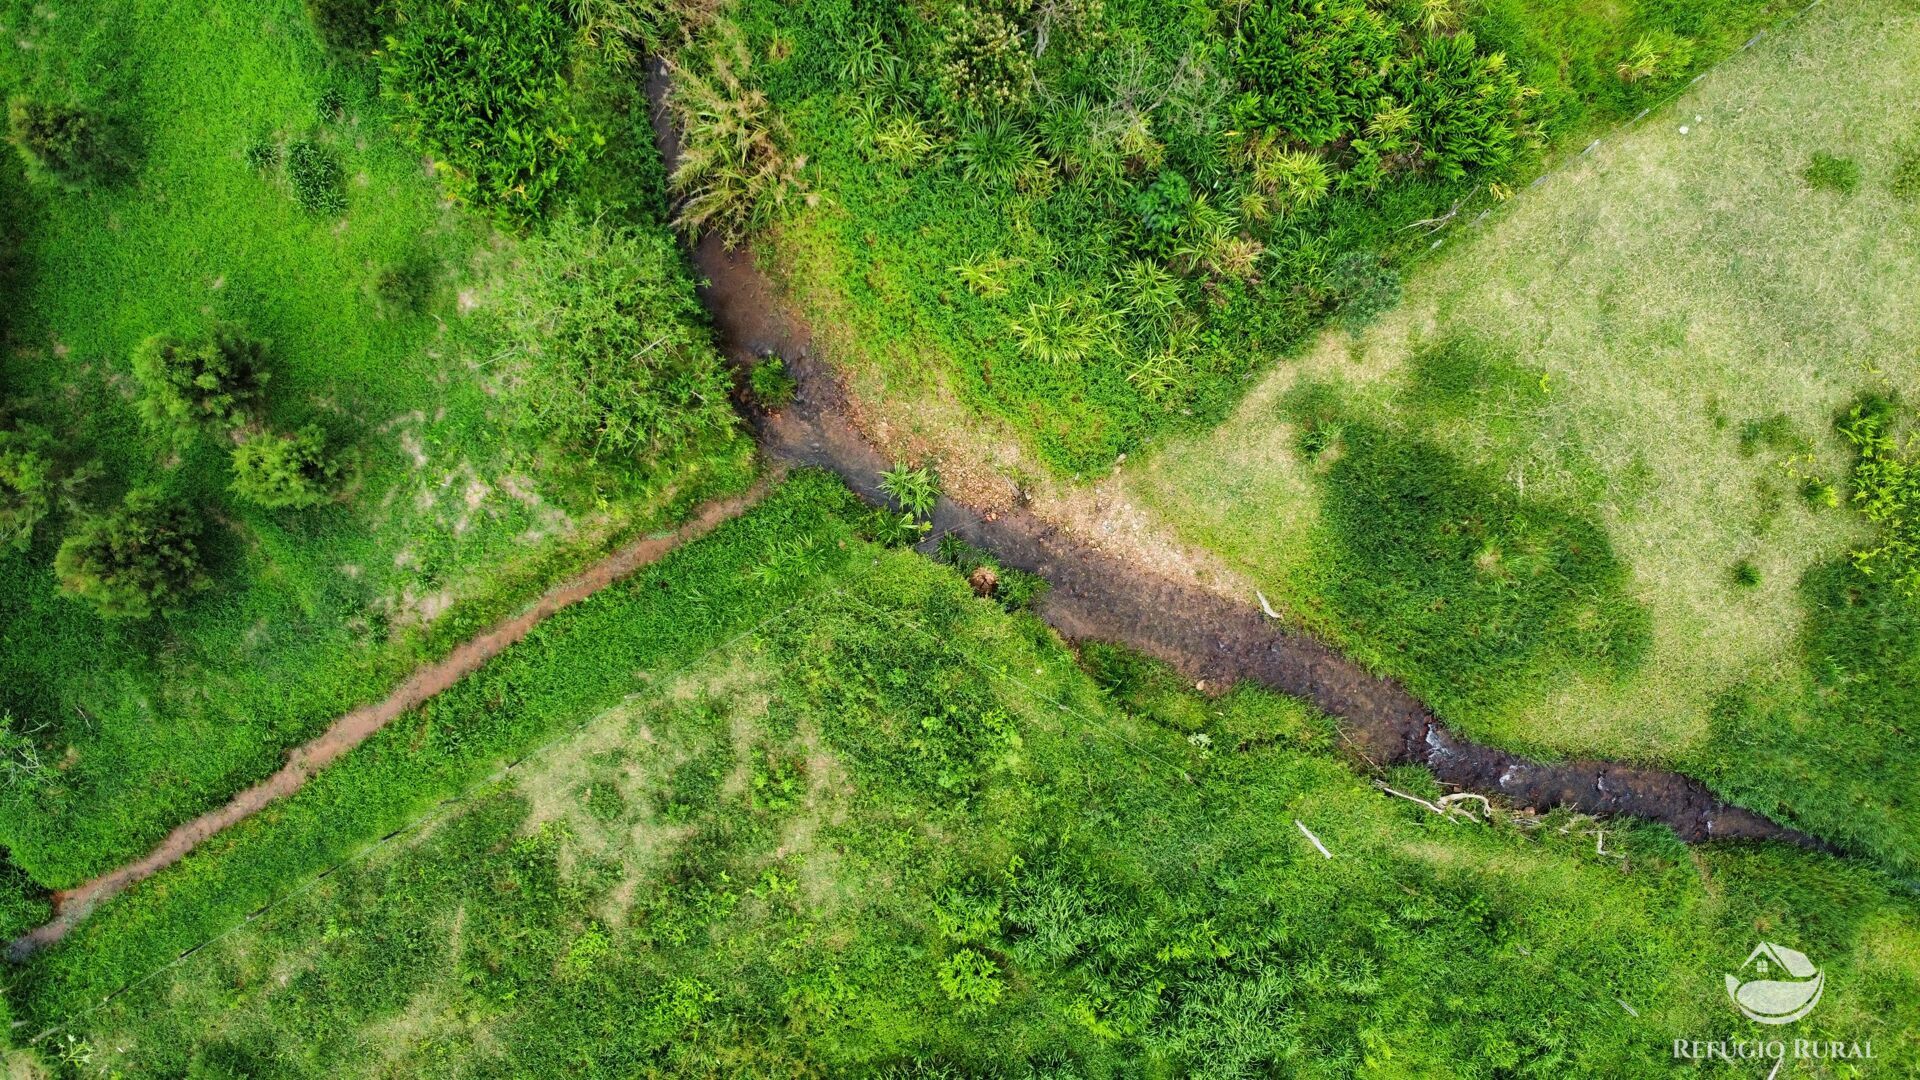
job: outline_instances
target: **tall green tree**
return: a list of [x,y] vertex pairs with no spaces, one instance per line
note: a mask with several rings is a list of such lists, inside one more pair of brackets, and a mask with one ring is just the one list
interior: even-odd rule
[[190,509],[152,489],[131,490],[116,510],[83,520],[63,542],[55,558],[55,568],[62,594],[87,602],[105,619],[140,619],[175,609],[211,583],[204,571],[198,541],[200,522]]

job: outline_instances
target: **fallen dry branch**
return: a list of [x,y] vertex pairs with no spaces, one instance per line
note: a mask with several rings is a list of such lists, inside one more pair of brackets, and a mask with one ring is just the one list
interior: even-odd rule
[[1332,859],[1332,854],[1315,834],[1306,827],[1302,821],[1295,819],[1295,824],[1301,832],[1325,858]]

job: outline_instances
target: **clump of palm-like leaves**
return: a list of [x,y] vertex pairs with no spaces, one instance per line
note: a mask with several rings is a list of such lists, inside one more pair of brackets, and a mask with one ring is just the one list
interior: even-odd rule
[[977,255],[949,268],[973,294],[984,299],[997,299],[1006,295],[1011,290],[1006,275],[1024,265],[1024,260],[995,253]]
[[891,470],[883,472],[880,478],[880,487],[898,506],[901,512],[915,519],[930,519],[940,494],[939,480],[929,466],[924,465],[912,469],[900,462]]
[[804,157],[788,151],[789,133],[764,92],[750,84],[752,56],[737,26],[717,20],[706,42],[688,49],[681,60],[669,63],[674,82],[667,99],[682,134],[681,156],[669,179],[675,194],[682,200],[676,224],[693,235],[716,231],[730,247],[774,221],[804,195]]
[[[1249,194],[1257,197],[1256,207],[1264,213],[1247,215],[1257,220],[1273,215],[1283,216],[1315,204],[1328,193],[1331,178],[1325,160],[1316,152],[1286,148],[1277,133],[1270,130],[1252,136],[1240,147],[1239,156],[1247,171]],[[1243,195],[1243,209],[1247,201]]]
[[927,122],[911,112],[887,112],[884,103],[877,97],[867,97],[856,107],[856,116],[867,137],[867,145],[863,148],[869,160],[885,162],[903,171],[909,171],[922,163],[938,144]]
[[1691,39],[1663,30],[1655,30],[1641,35],[1616,67],[1616,74],[1624,82],[1633,83],[1668,79],[1686,68],[1692,61],[1695,46]]

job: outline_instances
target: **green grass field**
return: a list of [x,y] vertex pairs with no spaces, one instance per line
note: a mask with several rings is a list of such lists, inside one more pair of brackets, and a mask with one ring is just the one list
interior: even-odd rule
[[[53,783],[0,790],[0,848],[47,887],[68,885],[144,850],[170,827],[274,769],[283,750],[394,683],[416,663],[479,629],[621,535],[663,524],[700,499],[746,482],[751,444],[728,439],[650,463],[581,467],[509,429],[486,325],[517,243],[443,197],[418,154],[400,139],[369,64],[327,60],[296,0],[266,4],[133,3],[97,8],[6,3],[0,89],[66,97],[102,109],[134,136],[133,173],[124,184],[77,193],[24,184],[11,152],[0,180],[24,245],[3,388],[13,412],[52,428],[67,453],[102,466],[94,500],[105,504],[127,487],[155,481],[200,509],[214,588],[176,617],[112,626],[57,593],[50,565],[60,529],[51,523],[30,551],[0,559],[0,703],[59,766]],[[204,437],[183,449],[143,428],[132,409],[129,355],[140,340],[163,331],[192,334],[213,320],[228,320],[269,341],[268,421],[285,431],[317,423],[348,465],[343,497],[310,511],[261,511],[230,496],[225,437]],[[664,208],[660,170],[641,112],[604,120],[614,137],[606,168],[579,184],[590,207],[656,223]],[[303,210],[280,175],[248,161],[248,148],[305,139],[339,162],[345,207],[339,213]],[[382,302],[375,283],[396,266],[430,282],[417,310]]]
[[[1331,332],[1300,360],[1280,365],[1216,432],[1168,444],[1125,485],[1186,540],[1218,553],[1305,620],[1417,689],[1468,732],[1528,751],[1664,762],[1704,776],[1731,796],[1909,869],[1917,865],[1913,720],[1920,716],[1920,622],[1910,601],[1848,568],[1844,555],[1869,535],[1858,514],[1809,502],[1785,465],[1843,487],[1849,458],[1833,424],[1862,393],[1904,393],[1909,419],[1920,379],[1920,208],[1894,188],[1920,141],[1920,21],[1909,4],[1849,0],[1825,4],[1715,70],[1679,101],[1561,170],[1449,246],[1409,282],[1405,303],[1359,335]],[[1805,173],[1819,153],[1855,162],[1860,180],[1851,193],[1815,187]]]
[[[740,381],[718,354],[680,240],[751,241],[854,389],[847,412],[881,442],[897,514],[811,468],[769,476],[753,508],[579,601],[274,801],[86,913],[40,952],[0,964],[0,1070],[10,1077],[1207,1077],[1755,1077],[1769,1061],[1681,1061],[1680,1047],[1778,1036],[1827,1048],[1776,1076],[1920,1077],[1920,437],[1920,11],[1911,0],[1827,0],[1790,20],[1781,0],[259,0],[1,0],[0,540],[0,663],[0,941],[45,921],[51,892],[117,866],[276,768],[288,750],[616,546],[753,482],[758,462],[735,403],[820,408],[764,357]],[[989,511],[1014,490],[1045,519],[1139,530],[1091,539],[1153,571],[1184,555],[1407,686],[1462,732],[1525,753],[1660,763],[1839,847],[1679,842],[1663,825],[1510,809],[1353,755],[1328,716],[1252,686],[1204,689],[1113,645],[1067,645],[1029,608],[1046,583],[944,543],[931,560],[903,548],[939,485]],[[1728,999],[1762,942],[1804,953],[1822,974],[1819,1008],[1786,1028],[1762,1027]],[[668,176],[646,94],[659,70],[679,164]],[[262,395],[240,347],[224,326],[266,343]],[[758,302],[750,280],[721,282],[712,303]]]
[[[1387,1076],[1667,1075],[1673,1038],[1723,1038],[1746,1030],[1720,985],[1761,935],[1815,955],[1829,978],[1820,1011],[1794,1035],[1874,1042],[1862,1075],[1909,1075],[1920,952],[1913,905],[1870,869],[1778,848],[1685,849],[1661,828],[1608,824],[1600,854],[1592,820],[1500,814],[1492,824],[1450,823],[1376,790],[1333,758],[1331,725],[1291,701],[1247,689],[1208,701],[1156,666],[1108,648],[1072,654],[1034,617],[976,598],[952,570],[854,536],[857,506],[832,479],[804,473],[743,519],[555,619],[468,683],[388,729],[299,794],[97,915],[69,942],[12,975],[16,1012],[65,1025],[41,1044],[58,1075],[381,1076],[630,1075]],[[496,761],[545,745],[508,774],[316,882],[321,867],[378,839]],[[157,976],[93,1009],[100,995],[163,964]],[[1408,769],[1392,782],[1433,798],[1432,781]],[[1292,824],[1297,818],[1334,853],[1325,860]],[[248,923],[248,910],[292,894]]]

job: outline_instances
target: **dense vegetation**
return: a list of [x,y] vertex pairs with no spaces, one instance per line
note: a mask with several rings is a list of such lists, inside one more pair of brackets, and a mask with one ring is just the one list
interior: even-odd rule
[[[1295,703],[1246,689],[1208,701],[1153,664],[1107,647],[1072,655],[1032,616],[977,597],[957,572],[858,540],[858,504],[830,478],[803,473],[745,518],[542,627],[535,639],[381,736],[290,801],[99,916],[16,984],[19,1006],[44,1023],[288,894],[254,921],[42,1042],[68,1072],[265,1076],[397,1072],[413,1075],[1209,1075],[1666,1075],[1672,1038],[1736,1023],[1720,983],[1762,932],[1818,955],[1830,981],[1821,1009],[1795,1035],[1875,1040],[1876,1058],[1895,1061],[1914,1050],[1912,905],[1869,870],[1782,849],[1683,849],[1663,829],[1554,817],[1450,821],[1376,790],[1333,759],[1331,726]],[[411,820],[502,758],[519,764],[389,846],[306,888],[312,873]],[[1403,772],[1389,782],[1432,798],[1431,781]],[[1334,854],[1323,859],[1294,823],[1298,819]]]
[[1502,197],[1539,167],[1543,152],[1660,99],[1700,65],[1735,46],[1769,11],[1756,0],[1690,4],[1416,3],[1169,3],[1158,0],[991,0],[853,5],[818,0],[797,4],[746,2],[709,14],[692,8],[674,66],[690,157],[675,181],[688,204],[683,223],[735,240],[766,219],[786,221],[767,242],[801,300],[829,329],[837,359],[909,396],[957,389],[976,409],[1002,417],[1061,472],[1087,474],[1162,432],[1218,421],[1264,362],[1292,347],[1330,309],[1361,321],[1395,299],[1400,270],[1451,219]]
[[1611,140],[1451,246],[1408,285],[1403,305],[1358,334],[1332,334],[1267,377],[1229,421],[1207,436],[1172,442],[1107,497],[1149,505],[1185,540],[1220,555],[1277,606],[1409,686],[1475,736],[1532,753],[1654,761],[1703,778],[1726,796],[1912,873],[1919,865],[1920,646],[1913,581],[1920,307],[1906,268],[1920,240],[1920,221],[1899,189],[1912,144],[1867,135],[1878,122],[1907,128],[1920,24],[1902,5],[1861,0],[1813,9],[1629,133]]

